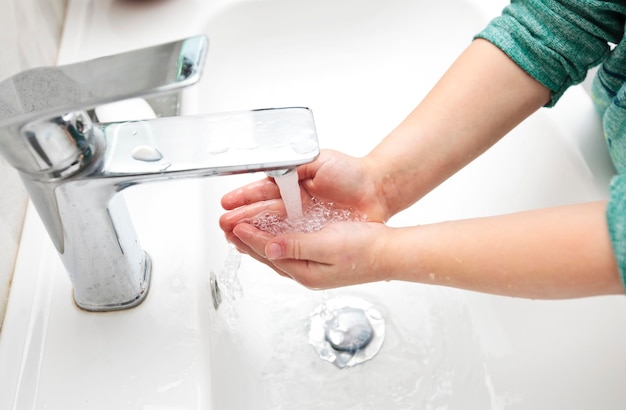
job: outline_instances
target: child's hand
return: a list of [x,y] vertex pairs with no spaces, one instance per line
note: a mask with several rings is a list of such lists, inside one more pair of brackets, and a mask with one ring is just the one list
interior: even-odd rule
[[324,289],[389,279],[385,255],[390,254],[384,250],[386,233],[392,229],[381,223],[361,222],[340,222],[327,225],[318,232],[308,233],[290,233],[275,237],[268,233],[259,230],[250,224],[244,223],[235,226],[232,234],[251,256],[269,266],[281,275],[292,278],[304,286],[314,289]]
[[[365,160],[348,156],[335,151],[324,150],[316,161],[297,168],[302,201],[305,206],[315,199],[333,204],[335,208],[349,209],[361,219],[373,222],[385,221],[390,217],[381,194],[382,190],[374,167]],[[251,250],[232,233],[236,226],[243,222],[248,222],[254,217],[266,211],[278,212],[284,215],[285,211],[277,185],[271,178],[266,178],[228,193],[222,199],[222,206],[229,211],[220,218],[220,226],[224,231],[228,240],[234,244],[243,252],[251,253]]]

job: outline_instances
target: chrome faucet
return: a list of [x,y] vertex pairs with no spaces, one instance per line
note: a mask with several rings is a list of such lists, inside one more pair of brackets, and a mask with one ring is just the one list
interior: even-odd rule
[[150,181],[288,169],[312,161],[320,153],[311,112],[305,108],[278,108],[196,116],[176,116],[129,122],[99,123],[93,109],[103,104],[136,97],[148,97],[176,91],[199,80],[207,49],[207,39],[202,35],[175,42],[64,66],[31,69],[18,74],[0,83],[0,152],[19,173],[73,284],[75,303],[88,311],[109,311],[134,307],[143,301],[149,290],[151,260],[139,243],[120,191],[133,185]]

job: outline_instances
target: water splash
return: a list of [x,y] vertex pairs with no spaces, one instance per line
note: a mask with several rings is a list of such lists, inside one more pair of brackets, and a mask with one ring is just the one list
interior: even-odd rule
[[303,208],[303,217],[299,219],[290,219],[278,212],[263,212],[247,221],[258,229],[272,234],[276,236],[291,232],[302,233],[308,233],[317,232],[327,225],[331,223],[354,221],[363,221],[359,214],[350,209],[343,209],[335,207],[332,202],[326,202],[313,198],[311,202]]
[[241,262],[242,255],[238,252],[234,246],[231,246],[225,259],[223,267],[218,274],[210,270],[210,276],[209,280],[213,301],[213,305],[216,311],[223,302],[230,302],[229,304],[243,296],[243,290],[238,276],[238,272]]

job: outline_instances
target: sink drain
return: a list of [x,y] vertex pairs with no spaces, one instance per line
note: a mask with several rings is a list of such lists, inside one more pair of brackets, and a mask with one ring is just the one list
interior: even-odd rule
[[351,367],[371,359],[378,353],[383,344],[385,332],[385,324],[381,314],[372,304],[362,299],[354,297],[338,297],[329,300],[319,306],[312,312],[311,317],[309,336],[309,342],[323,360],[330,362],[339,368]]

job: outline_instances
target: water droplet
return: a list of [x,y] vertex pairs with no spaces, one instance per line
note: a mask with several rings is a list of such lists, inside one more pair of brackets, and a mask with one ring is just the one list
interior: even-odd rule
[[150,162],[155,162],[160,160],[164,157],[159,150],[154,147],[147,145],[141,145],[134,148],[131,154],[132,158],[139,161]]

